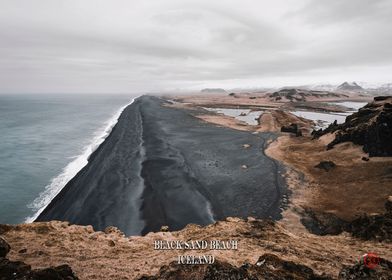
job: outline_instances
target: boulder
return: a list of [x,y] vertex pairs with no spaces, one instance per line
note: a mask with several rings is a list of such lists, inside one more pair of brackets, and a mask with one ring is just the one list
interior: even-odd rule
[[161,226],[160,231],[163,232],[169,232],[169,226],[165,225],[163,226]]
[[320,163],[315,166],[315,168],[323,169],[324,170],[328,172],[329,171],[336,167],[336,164],[334,162],[330,161],[321,161]]
[[111,234],[116,235],[122,237],[126,235],[121,231],[121,230],[116,227],[112,226],[109,226],[105,228],[104,231],[107,234]]
[[331,213],[327,213],[323,212],[324,213],[314,211],[308,207],[301,218],[301,223],[306,227],[308,231],[314,234],[321,235],[336,235],[342,233],[345,229],[347,225],[347,222],[341,219],[335,215]]
[[302,133],[298,125],[293,123],[288,126],[282,126],[281,128],[281,132],[286,132],[295,134],[297,137],[300,136],[302,136]]

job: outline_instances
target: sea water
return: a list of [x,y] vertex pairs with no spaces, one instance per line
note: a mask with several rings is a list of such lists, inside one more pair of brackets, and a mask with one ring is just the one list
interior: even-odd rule
[[327,104],[333,105],[337,105],[342,106],[347,108],[347,110],[343,112],[339,113],[332,112],[326,113],[310,111],[300,110],[290,111],[295,115],[307,119],[314,121],[316,123],[315,128],[317,129],[321,128],[325,128],[336,120],[338,124],[345,123],[346,117],[357,111],[361,108],[367,104],[367,102],[344,101],[346,102],[330,102]]
[[253,111],[249,109],[243,109],[223,108],[210,108],[204,107],[205,110],[211,111],[228,116],[233,117],[248,124],[249,125],[258,125],[258,121],[257,120],[263,112],[264,111]]
[[0,223],[19,223],[33,220],[62,188],[87,162],[88,157],[106,137],[115,123],[122,110],[126,105],[131,103],[134,97],[127,95],[100,95],[48,94],[24,95],[19,94],[15,95],[0,95]]

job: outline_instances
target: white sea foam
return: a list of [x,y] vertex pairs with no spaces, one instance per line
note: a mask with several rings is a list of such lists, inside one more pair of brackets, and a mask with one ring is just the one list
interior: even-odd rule
[[49,184],[45,188],[45,190],[28,206],[35,211],[35,214],[31,216],[26,218],[27,223],[33,222],[42,212],[49,204],[52,200],[63,188],[83,167],[87,165],[89,156],[103,143],[106,138],[110,133],[117,122],[121,114],[125,108],[134,102],[137,97],[134,97],[130,103],[120,108],[112,118],[107,121],[103,127],[103,129],[98,130],[95,135],[92,141],[89,145],[85,147],[82,154],[78,156],[74,157],[75,159],[67,165],[57,177],[53,178]]

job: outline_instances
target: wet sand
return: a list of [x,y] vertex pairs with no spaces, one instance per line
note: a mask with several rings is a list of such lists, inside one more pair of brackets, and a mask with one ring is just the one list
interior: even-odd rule
[[[65,220],[75,224],[92,225],[97,230],[102,230],[108,226],[116,226],[129,235],[137,235],[159,230],[162,225],[167,225],[172,230],[178,230],[190,223],[205,225],[229,216],[242,217],[252,216],[261,218],[270,217],[274,219],[280,219],[280,201],[285,191],[283,178],[281,177],[282,167],[274,160],[263,154],[267,141],[276,137],[275,133],[260,133],[256,135],[246,131],[239,131],[205,122],[194,116],[201,114],[196,109],[190,110],[163,106],[165,101],[156,97],[142,96],[124,110],[112,132],[98,149],[91,156],[88,163],[64,188],[40,215],[36,221]],[[243,144],[250,144],[249,148],[244,148]]]

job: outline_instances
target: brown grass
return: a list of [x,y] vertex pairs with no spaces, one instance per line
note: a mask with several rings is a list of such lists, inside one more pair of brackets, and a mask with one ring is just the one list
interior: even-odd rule
[[[268,155],[281,161],[293,168],[295,170],[304,174],[306,182],[297,182],[297,184],[303,184],[308,187],[302,190],[304,196],[308,197],[307,201],[300,202],[305,206],[310,207],[315,210],[325,212],[331,212],[344,219],[350,220],[362,213],[372,214],[373,213],[380,213],[384,211],[384,204],[388,196],[392,194],[392,158],[372,158],[367,162],[360,159],[364,156],[368,156],[362,151],[362,148],[351,143],[344,143],[336,145],[334,149],[327,151],[325,146],[333,137],[333,135],[327,135],[318,140],[312,140],[308,137],[302,137],[298,138],[286,136],[281,137],[268,148],[267,153]],[[338,166],[328,172],[314,167],[321,161],[332,161]],[[299,186],[292,186],[295,191]]]

